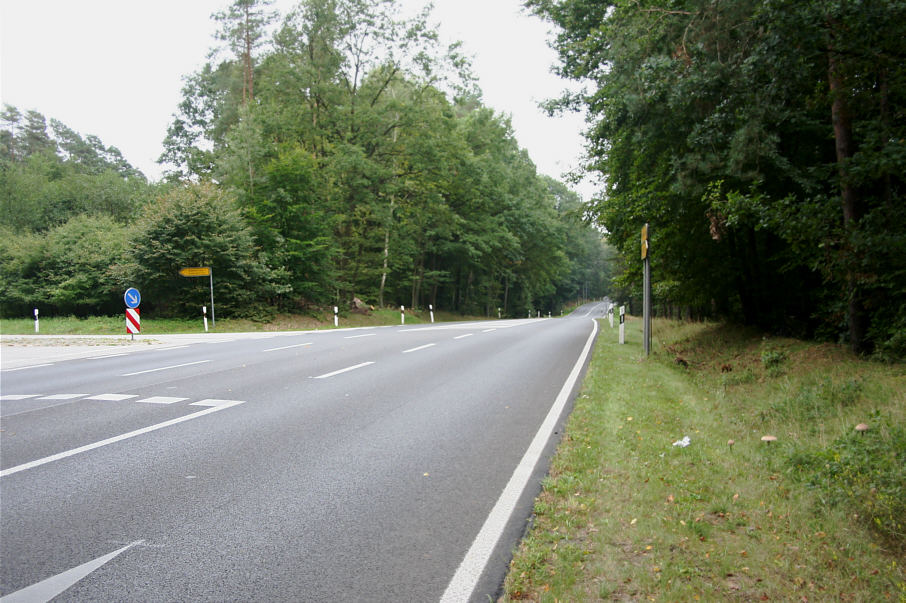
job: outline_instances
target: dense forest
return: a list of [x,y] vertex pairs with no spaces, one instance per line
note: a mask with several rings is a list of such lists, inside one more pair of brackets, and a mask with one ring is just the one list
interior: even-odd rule
[[522,316],[535,311],[558,311],[567,300],[606,293],[611,256],[599,230],[588,223],[583,201],[563,183],[539,174],[525,151],[519,147],[507,117],[484,105],[466,59],[454,47],[442,48],[426,13],[404,19],[394,0],[303,0],[288,15],[275,14],[263,0],[236,0],[215,16],[220,31],[206,66],[184,78],[183,99],[164,138],[165,181],[151,183],[114,148],[33,111],[4,105],[0,141],[0,308],[4,316],[25,316],[38,306],[43,315],[121,313],[123,292],[128,285],[141,289],[145,315],[172,316],[194,314],[205,299],[207,280],[180,278],[180,267],[212,266],[219,316],[267,317],[276,312],[307,312],[335,304],[346,307],[357,297],[377,306],[433,307],[469,314]]
[[697,315],[724,316],[769,330],[847,342],[856,352],[906,357],[906,205],[903,188],[906,171],[906,3],[901,0],[611,0],[526,0],[533,12],[555,24],[560,75],[584,83],[584,91],[549,102],[551,111],[580,109],[588,112],[589,169],[601,176],[607,185],[592,211],[623,259],[617,279],[622,297],[640,298],[639,228],[650,223],[653,297],[661,308]]

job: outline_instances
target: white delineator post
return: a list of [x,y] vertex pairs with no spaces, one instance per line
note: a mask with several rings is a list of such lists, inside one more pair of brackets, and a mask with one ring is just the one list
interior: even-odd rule
[[334,313],[334,326],[338,328],[338,308],[339,307],[335,306],[333,307]]
[[405,309],[403,305],[400,306],[401,314],[401,325],[405,325]]
[[206,306],[203,306],[203,315],[204,327],[206,334],[208,331],[208,323],[206,313]]
[[625,306],[620,306],[619,311],[619,344],[625,344],[625,324],[624,326],[625,318]]
[[434,322],[433,304],[429,304],[430,320],[430,321],[433,325]]
[[34,310],[35,324],[35,333],[39,333],[39,321],[38,317],[39,311],[36,307]]
[[608,317],[611,328],[615,327],[614,326],[614,304],[610,302],[608,310]]

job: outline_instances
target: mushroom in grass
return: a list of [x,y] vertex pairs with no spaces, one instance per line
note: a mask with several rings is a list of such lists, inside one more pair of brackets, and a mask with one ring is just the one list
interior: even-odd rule
[[866,430],[870,429],[868,425],[864,423],[859,423],[855,428],[856,431],[860,432],[860,435],[863,435]]
[[776,436],[770,435],[766,435],[762,436],[761,440],[767,443],[768,444],[777,440]]
[[729,439],[727,443],[729,447],[731,450],[732,452],[732,448],[735,443],[736,442],[732,439]]

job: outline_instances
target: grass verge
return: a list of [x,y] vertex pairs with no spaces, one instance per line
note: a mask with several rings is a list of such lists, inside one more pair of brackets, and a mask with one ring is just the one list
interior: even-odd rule
[[[535,501],[533,524],[514,555],[502,600],[561,601],[624,600],[685,601],[710,600],[781,600],[906,601],[903,521],[906,515],[906,366],[861,361],[837,346],[767,338],[727,326],[655,321],[652,357],[642,359],[640,321],[627,321],[627,345],[618,346],[616,332],[603,322],[590,368],[540,496]],[[853,429],[859,422],[869,426],[863,434]],[[778,439],[770,444],[761,440],[768,433]]]

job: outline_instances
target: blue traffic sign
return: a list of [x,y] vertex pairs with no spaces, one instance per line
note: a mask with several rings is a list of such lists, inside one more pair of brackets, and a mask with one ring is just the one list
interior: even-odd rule
[[141,296],[139,292],[136,288],[130,288],[126,290],[124,296],[124,300],[128,308],[137,308],[139,305],[141,300]]

